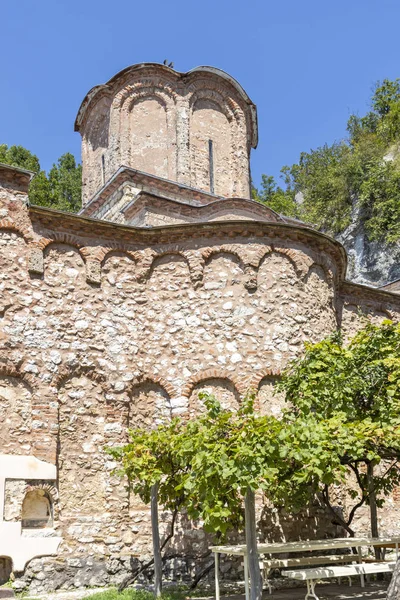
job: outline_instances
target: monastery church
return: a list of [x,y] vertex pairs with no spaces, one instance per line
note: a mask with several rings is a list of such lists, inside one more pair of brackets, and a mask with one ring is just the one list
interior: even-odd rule
[[[257,109],[238,81],[219,69],[202,66],[183,74],[161,64],[147,63],[130,66],[88,92],[79,109],[74,129],[82,135],[83,194],[80,214],[71,214],[28,204],[28,189],[33,173],[0,163],[0,584],[14,572],[16,589],[34,592],[70,587],[118,584],[137,562],[151,554],[149,511],[113,472],[115,466],[103,447],[126,442],[129,425],[149,426],[177,414],[193,415],[201,409],[199,390],[211,390],[225,407],[235,409],[248,389],[256,390],[258,411],[279,415],[284,400],[272,392],[286,362],[302,354],[304,340],[315,342],[341,327],[346,337],[356,332],[369,317],[374,323],[400,314],[400,295],[385,288],[376,289],[346,281],[346,252],[339,242],[303,223],[283,216],[251,199],[250,153],[257,145]],[[190,552],[202,554],[208,545],[203,532],[182,521],[180,548],[187,540],[187,550],[170,564],[170,569],[191,575],[197,564]],[[381,512],[381,533],[398,534],[400,499],[394,497]],[[264,527],[281,533],[286,526],[269,520]],[[315,527],[315,520],[304,518],[301,528]]]

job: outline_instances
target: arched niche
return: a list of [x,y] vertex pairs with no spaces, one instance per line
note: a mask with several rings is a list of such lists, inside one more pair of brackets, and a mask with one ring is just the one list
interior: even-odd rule
[[331,275],[321,265],[313,264],[309,270],[306,279],[306,286],[309,291],[318,295],[322,304],[327,304],[332,301],[334,293],[333,281]]
[[294,286],[299,286],[299,278],[296,272],[295,266],[287,255],[276,252],[270,252],[263,257],[260,263],[258,271],[258,292],[262,295],[273,296],[275,299],[280,297],[280,295],[290,292]]
[[134,292],[136,284],[136,279],[135,262],[130,256],[123,252],[117,251],[112,251],[106,255],[103,261],[101,273],[102,284],[102,288],[107,291],[107,295],[112,294],[117,294],[119,297],[122,293],[128,295]]
[[242,264],[239,258],[234,254],[221,251],[210,255],[205,264],[203,274],[204,289],[211,291],[216,290],[226,290],[240,286],[244,287],[245,277]]
[[276,392],[276,385],[280,378],[278,375],[266,375],[260,382],[258,388],[257,397],[259,409],[261,415],[270,415],[279,418],[282,414],[283,409],[286,405],[285,398],[285,392]]
[[199,398],[199,393],[204,392],[214,395],[216,399],[220,402],[222,408],[234,411],[238,410],[240,403],[240,396],[234,384],[227,378],[216,378],[208,378],[197,383],[193,388],[189,397],[189,416],[192,417],[205,411],[204,401]]
[[109,164],[111,158],[108,151],[109,143],[110,109],[110,102],[109,98],[102,98],[97,104],[95,112],[91,114],[89,122],[87,124],[82,140],[82,179],[83,185],[82,194],[84,203],[88,201],[99,188],[107,181],[114,170],[112,165]]
[[83,259],[77,248],[68,244],[53,242],[46,247],[44,254],[44,278],[45,282],[49,287],[58,289],[64,295],[66,291],[71,291],[84,285],[86,281],[85,267]]
[[180,254],[171,253],[155,258],[151,266],[147,286],[148,293],[152,293],[155,300],[164,299],[171,297],[181,296],[187,293],[192,286],[190,276],[189,266],[186,259]]
[[168,394],[161,385],[148,381],[133,386],[130,395],[129,422],[130,427],[137,427],[149,429],[155,427],[161,423],[165,423],[171,420],[172,413],[170,399]]
[[0,453],[7,454],[28,454],[31,441],[32,415],[32,390],[24,381],[16,377],[0,375]]
[[208,190],[218,195],[231,196],[233,191],[234,174],[232,170],[235,162],[234,150],[232,144],[231,125],[225,113],[216,101],[200,97],[195,103],[192,109],[190,128],[191,174],[191,185],[198,188]]
[[130,159],[130,163],[133,168],[153,174],[160,177],[169,178],[169,142],[167,116],[165,104],[157,97],[146,97],[136,100],[131,107],[129,116],[131,141],[130,150],[131,155]]
[[28,491],[23,500],[21,515],[23,529],[36,529],[52,527],[53,525],[53,512],[52,501],[48,493],[43,489],[33,489],[35,490]]
[[[152,381],[144,381],[133,386],[130,391],[129,416],[129,427],[133,429],[138,428],[151,429],[162,423],[166,423],[170,421],[172,416],[172,412],[170,398],[165,389],[160,385]],[[141,522],[143,519],[143,514],[148,512],[148,506],[145,506],[140,498],[134,494],[130,494],[129,501],[129,512],[130,518],[134,521]],[[150,542],[150,532],[146,526],[141,526],[141,537]]]

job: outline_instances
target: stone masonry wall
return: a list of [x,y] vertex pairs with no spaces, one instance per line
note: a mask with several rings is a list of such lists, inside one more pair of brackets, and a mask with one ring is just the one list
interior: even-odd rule
[[[41,590],[44,572],[52,574],[51,581],[65,587],[78,582],[93,585],[99,581],[115,583],[125,575],[133,562],[146,557],[150,550],[149,510],[126,488],[126,483],[113,474],[114,464],[104,451],[105,446],[126,442],[128,425],[150,426],[175,414],[194,414],[202,409],[197,392],[211,389],[226,407],[237,408],[246,389],[257,389],[259,411],[279,414],[283,399],[273,396],[273,386],[289,359],[301,355],[304,340],[318,341],[343,323],[348,330],[361,326],[360,301],[349,288],[343,298],[340,263],[335,258],[334,243],[316,234],[275,229],[265,224],[253,224],[252,232],[237,224],[225,230],[223,224],[209,224],[206,238],[199,227],[183,228],[179,245],[172,240],[175,229],[165,230],[171,241],[165,240],[162,231],[154,232],[155,242],[125,241],[132,232],[110,225],[84,231],[86,221],[72,216],[74,235],[63,232],[63,219],[40,208],[29,211],[21,203],[14,213],[6,200],[0,208],[8,214],[0,224],[0,290],[4,300],[0,320],[0,407],[3,425],[0,431],[0,452],[31,454],[58,466],[58,502],[54,517],[54,530],[64,538],[57,557],[33,560],[20,584]],[[176,548],[188,555],[183,573],[193,573],[194,555],[205,551],[208,542],[201,530],[181,520]],[[365,291],[361,312],[373,311],[374,317],[397,316],[400,300],[387,294],[386,313],[382,312],[382,300]],[[268,517],[265,535],[291,530]],[[164,533],[170,525],[166,514],[161,528]]]

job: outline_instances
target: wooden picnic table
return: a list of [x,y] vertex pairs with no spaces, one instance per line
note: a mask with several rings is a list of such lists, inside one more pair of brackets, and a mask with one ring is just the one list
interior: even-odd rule
[[[394,547],[396,551],[396,560],[399,554],[400,537],[383,537],[379,538],[367,537],[351,538],[347,538],[335,538],[319,540],[313,540],[290,542],[284,542],[264,543],[258,544],[257,551],[259,555],[270,555],[284,553],[310,552],[318,550],[323,551],[344,548],[357,548],[357,561],[362,563],[362,558],[361,547]],[[230,546],[213,546],[209,549],[214,553],[215,561],[215,596],[216,600],[220,600],[219,569],[219,555],[223,554],[243,557],[244,567],[245,597],[249,600],[249,585],[248,562],[246,545],[234,545]],[[362,585],[365,585],[362,577]]]

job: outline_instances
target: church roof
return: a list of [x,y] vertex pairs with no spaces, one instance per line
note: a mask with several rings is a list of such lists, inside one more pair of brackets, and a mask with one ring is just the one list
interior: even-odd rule
[[160,224],[159,218],[166,224],[196,222],[201,223],[218,220],[247,219],[265,222],[273,222],[290,223],[304,228],[304,223],[282,216],[267,206],[259,202],[244,198],[225,198],[182,184],[122,165],[80,212],[79,215],[126,223],[131,225],[148,227]]

